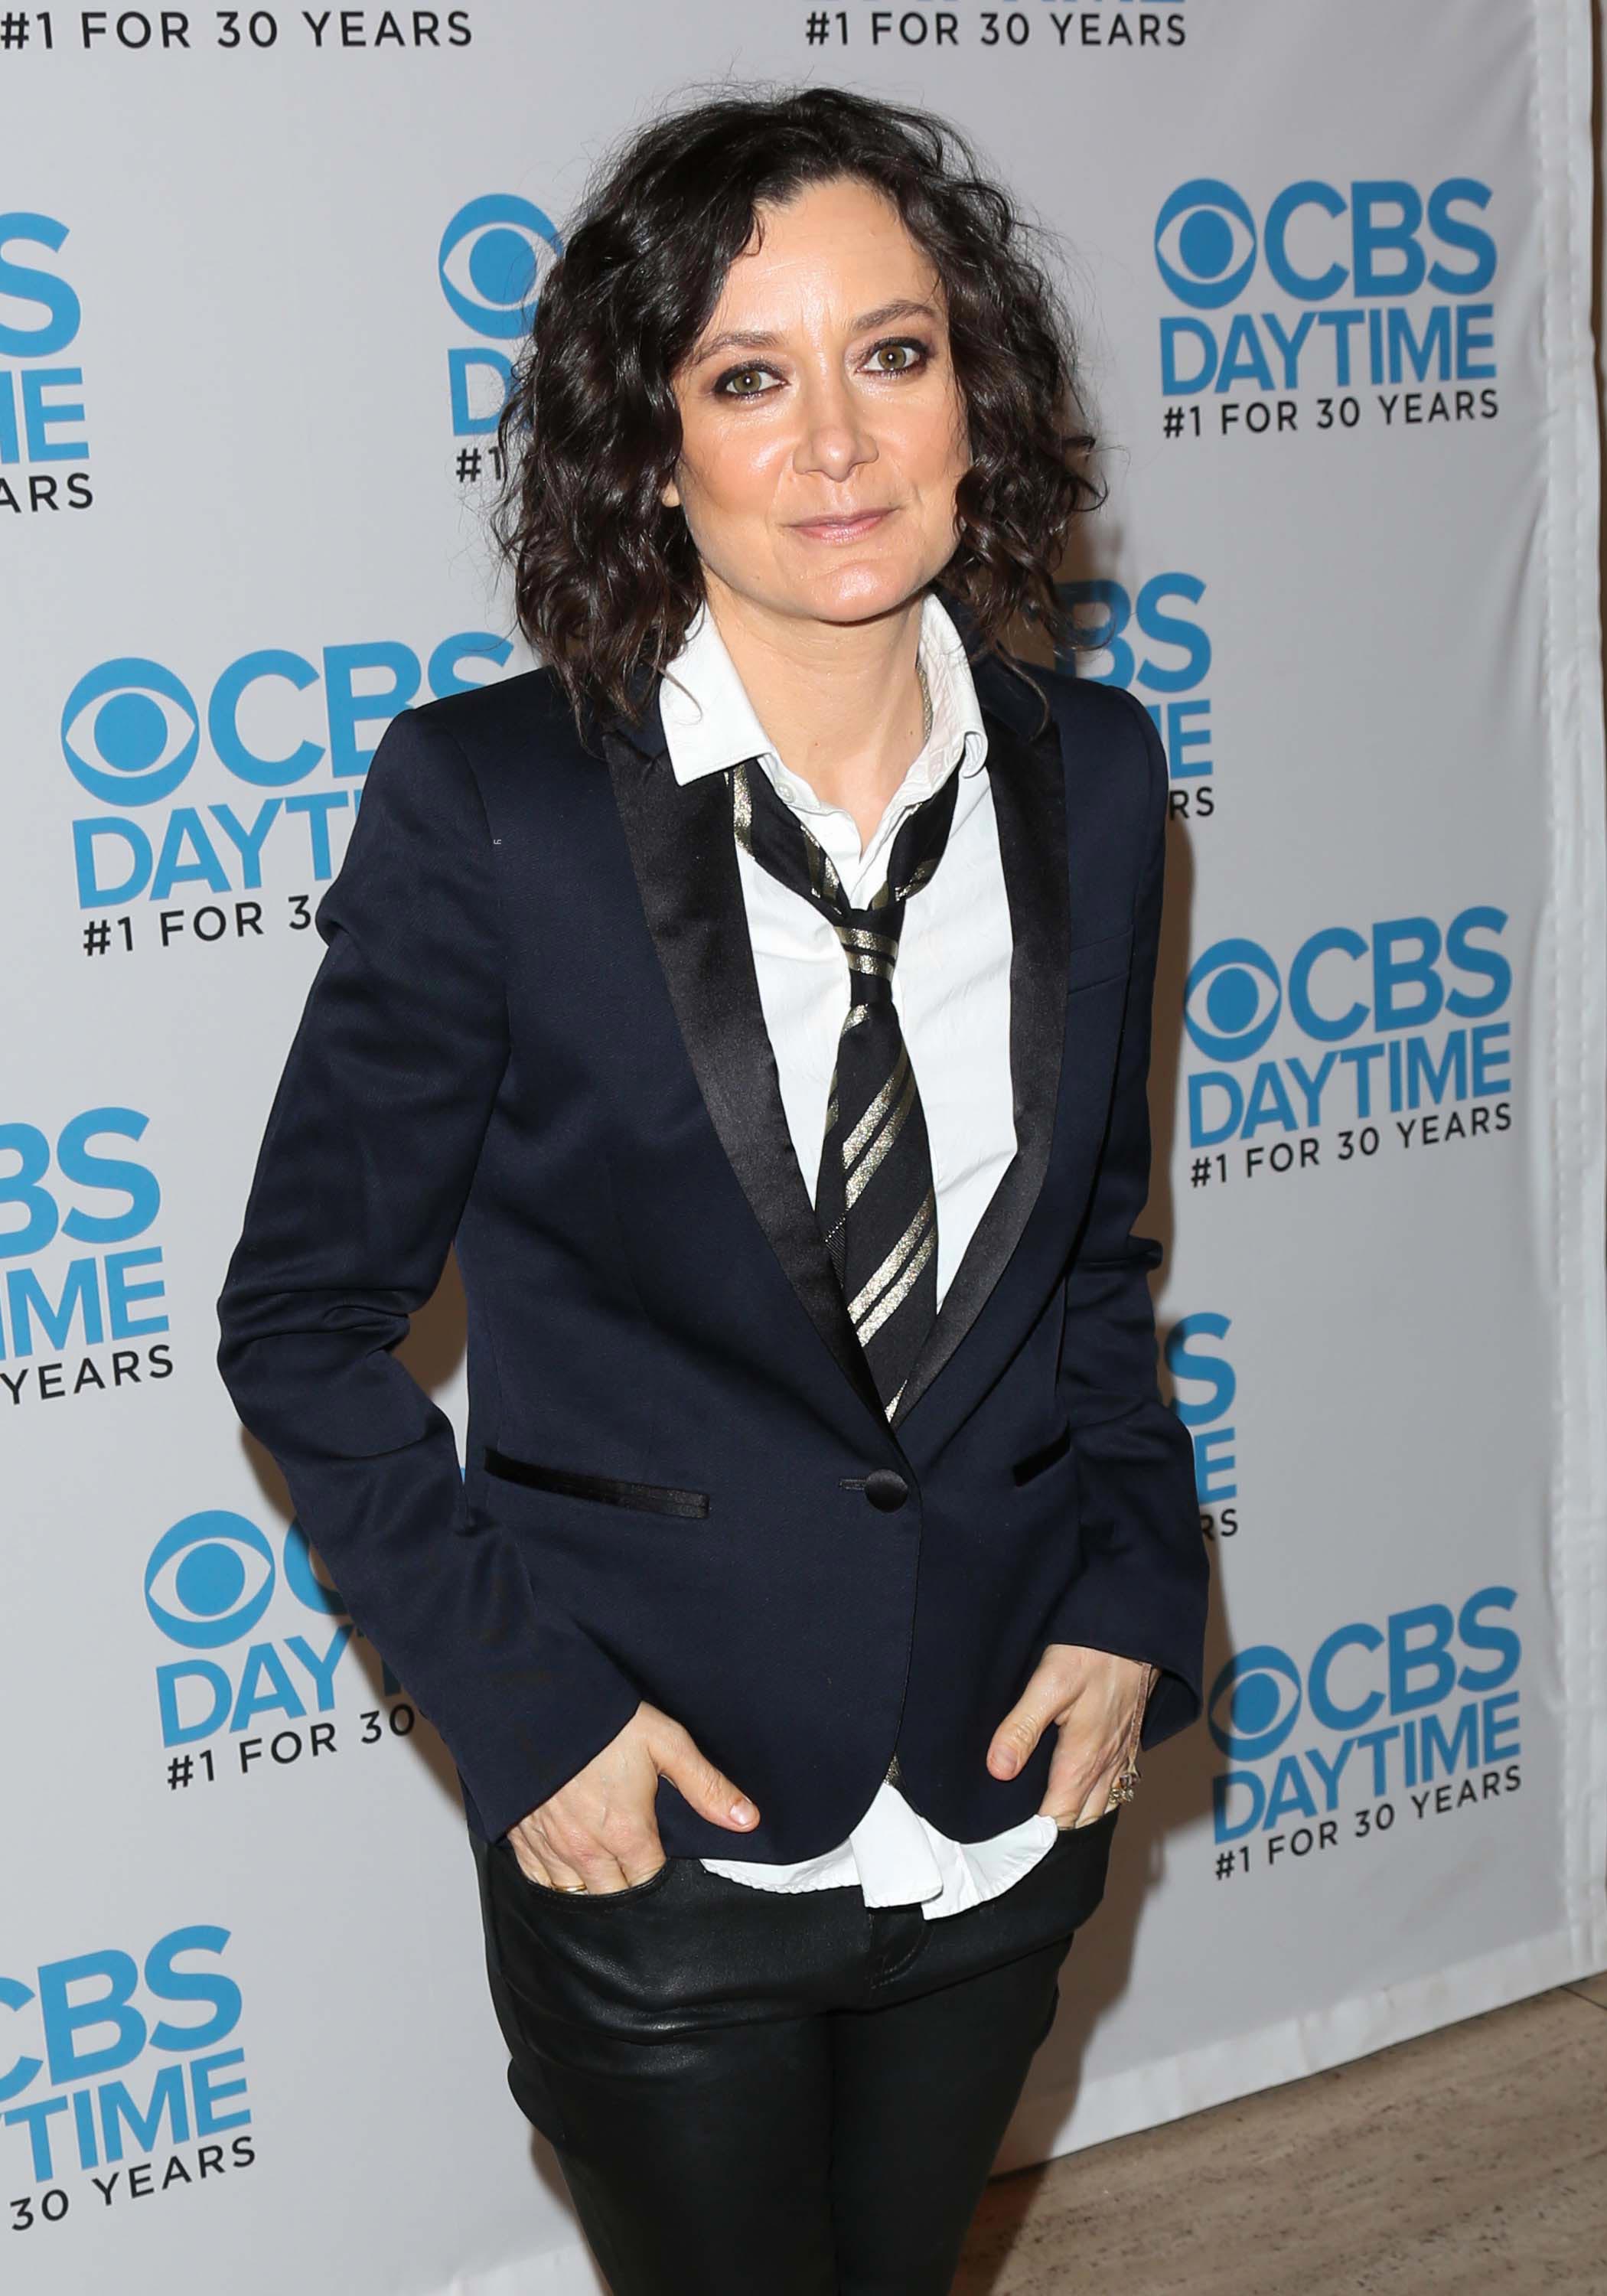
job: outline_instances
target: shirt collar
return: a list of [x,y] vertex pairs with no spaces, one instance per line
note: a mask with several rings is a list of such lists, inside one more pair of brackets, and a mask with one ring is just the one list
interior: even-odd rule
[[[833,813],[801,777],[787,770],[761,724],[707,606],[701,608],[685,641],[661,681],[658,700],[672,771],[680,784],[756,757],[783,798],[801,815]],[[951,770],[976,773],[987,758],[987,734],[964,645],[952,619],[934,594],[924,599],[918,644],[933,707],[932,731],[890,802],[889,815],[900,814],[939,788]]]

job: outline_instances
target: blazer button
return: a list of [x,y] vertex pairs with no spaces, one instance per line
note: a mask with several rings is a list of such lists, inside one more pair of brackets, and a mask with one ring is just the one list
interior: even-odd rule
[[903,1507],[908,1496],[908,1487],[904,1478],[892,1469],[880,1468],[873,1471],[866,1477],[864,1488],[866,1500],[879,1511],[891,1513]]

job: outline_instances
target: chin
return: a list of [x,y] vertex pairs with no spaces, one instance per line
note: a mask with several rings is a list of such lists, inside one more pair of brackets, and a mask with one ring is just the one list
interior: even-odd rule
[[848,625],[870,620],[899,610],[926,588],[933,577],[924,570],[906,569],[897,571],[858,568],[843,570],[831,579],[811,586],[807,610],[822,621]]

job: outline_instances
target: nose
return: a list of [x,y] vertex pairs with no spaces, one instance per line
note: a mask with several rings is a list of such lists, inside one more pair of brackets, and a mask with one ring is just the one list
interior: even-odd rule
[[816,377],[804,395],[802,426],[792,460],[799,474],[821,474],[840,484],[858,468],[877,459],[877,447],[866,422],[865,411],[840,373],[829,379]]

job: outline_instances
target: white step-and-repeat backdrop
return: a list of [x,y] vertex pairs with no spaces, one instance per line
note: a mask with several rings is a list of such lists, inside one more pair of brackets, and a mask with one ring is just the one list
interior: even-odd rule
[[[587,169],[618,132],[693,78],[818,76],[929,102],[956,115],[1062,239],[1112,489],[1074,583],[1086,675],[1130,685],[1156,716],[1174,774],[1168,953],[1160,996],[1155,1223],[1172,1241],[1160,1304],[1168,1381],[1193,1437],[1216,1578],[1207,1722],[1153,1756],[1005,2157],[1033,2160],[1278,2081],[1607,1963],[1607,1544],[1603,1544],[1603,857],[1590,243],[1589,0],[1032,0],[807,8],[800,0],[305,8],[0,10],[0,539],[4,546],[0,1353],[7,1590],[0,1615],[0,2241],[12,2285],[270,2296],[510,2296],[594,2290],[554,2172],[505,2096],[451,1772],[299,1540],[270,1466],[243,1444],[213,1368],[214,1309],[266,1108],[318,948],[310,913],[340,857],[375,741],[396,709],[518,666],[480,523],[505,363]],[[460,1342],[449,1294],[414,1332],[414,1368],[455,1405]]]

